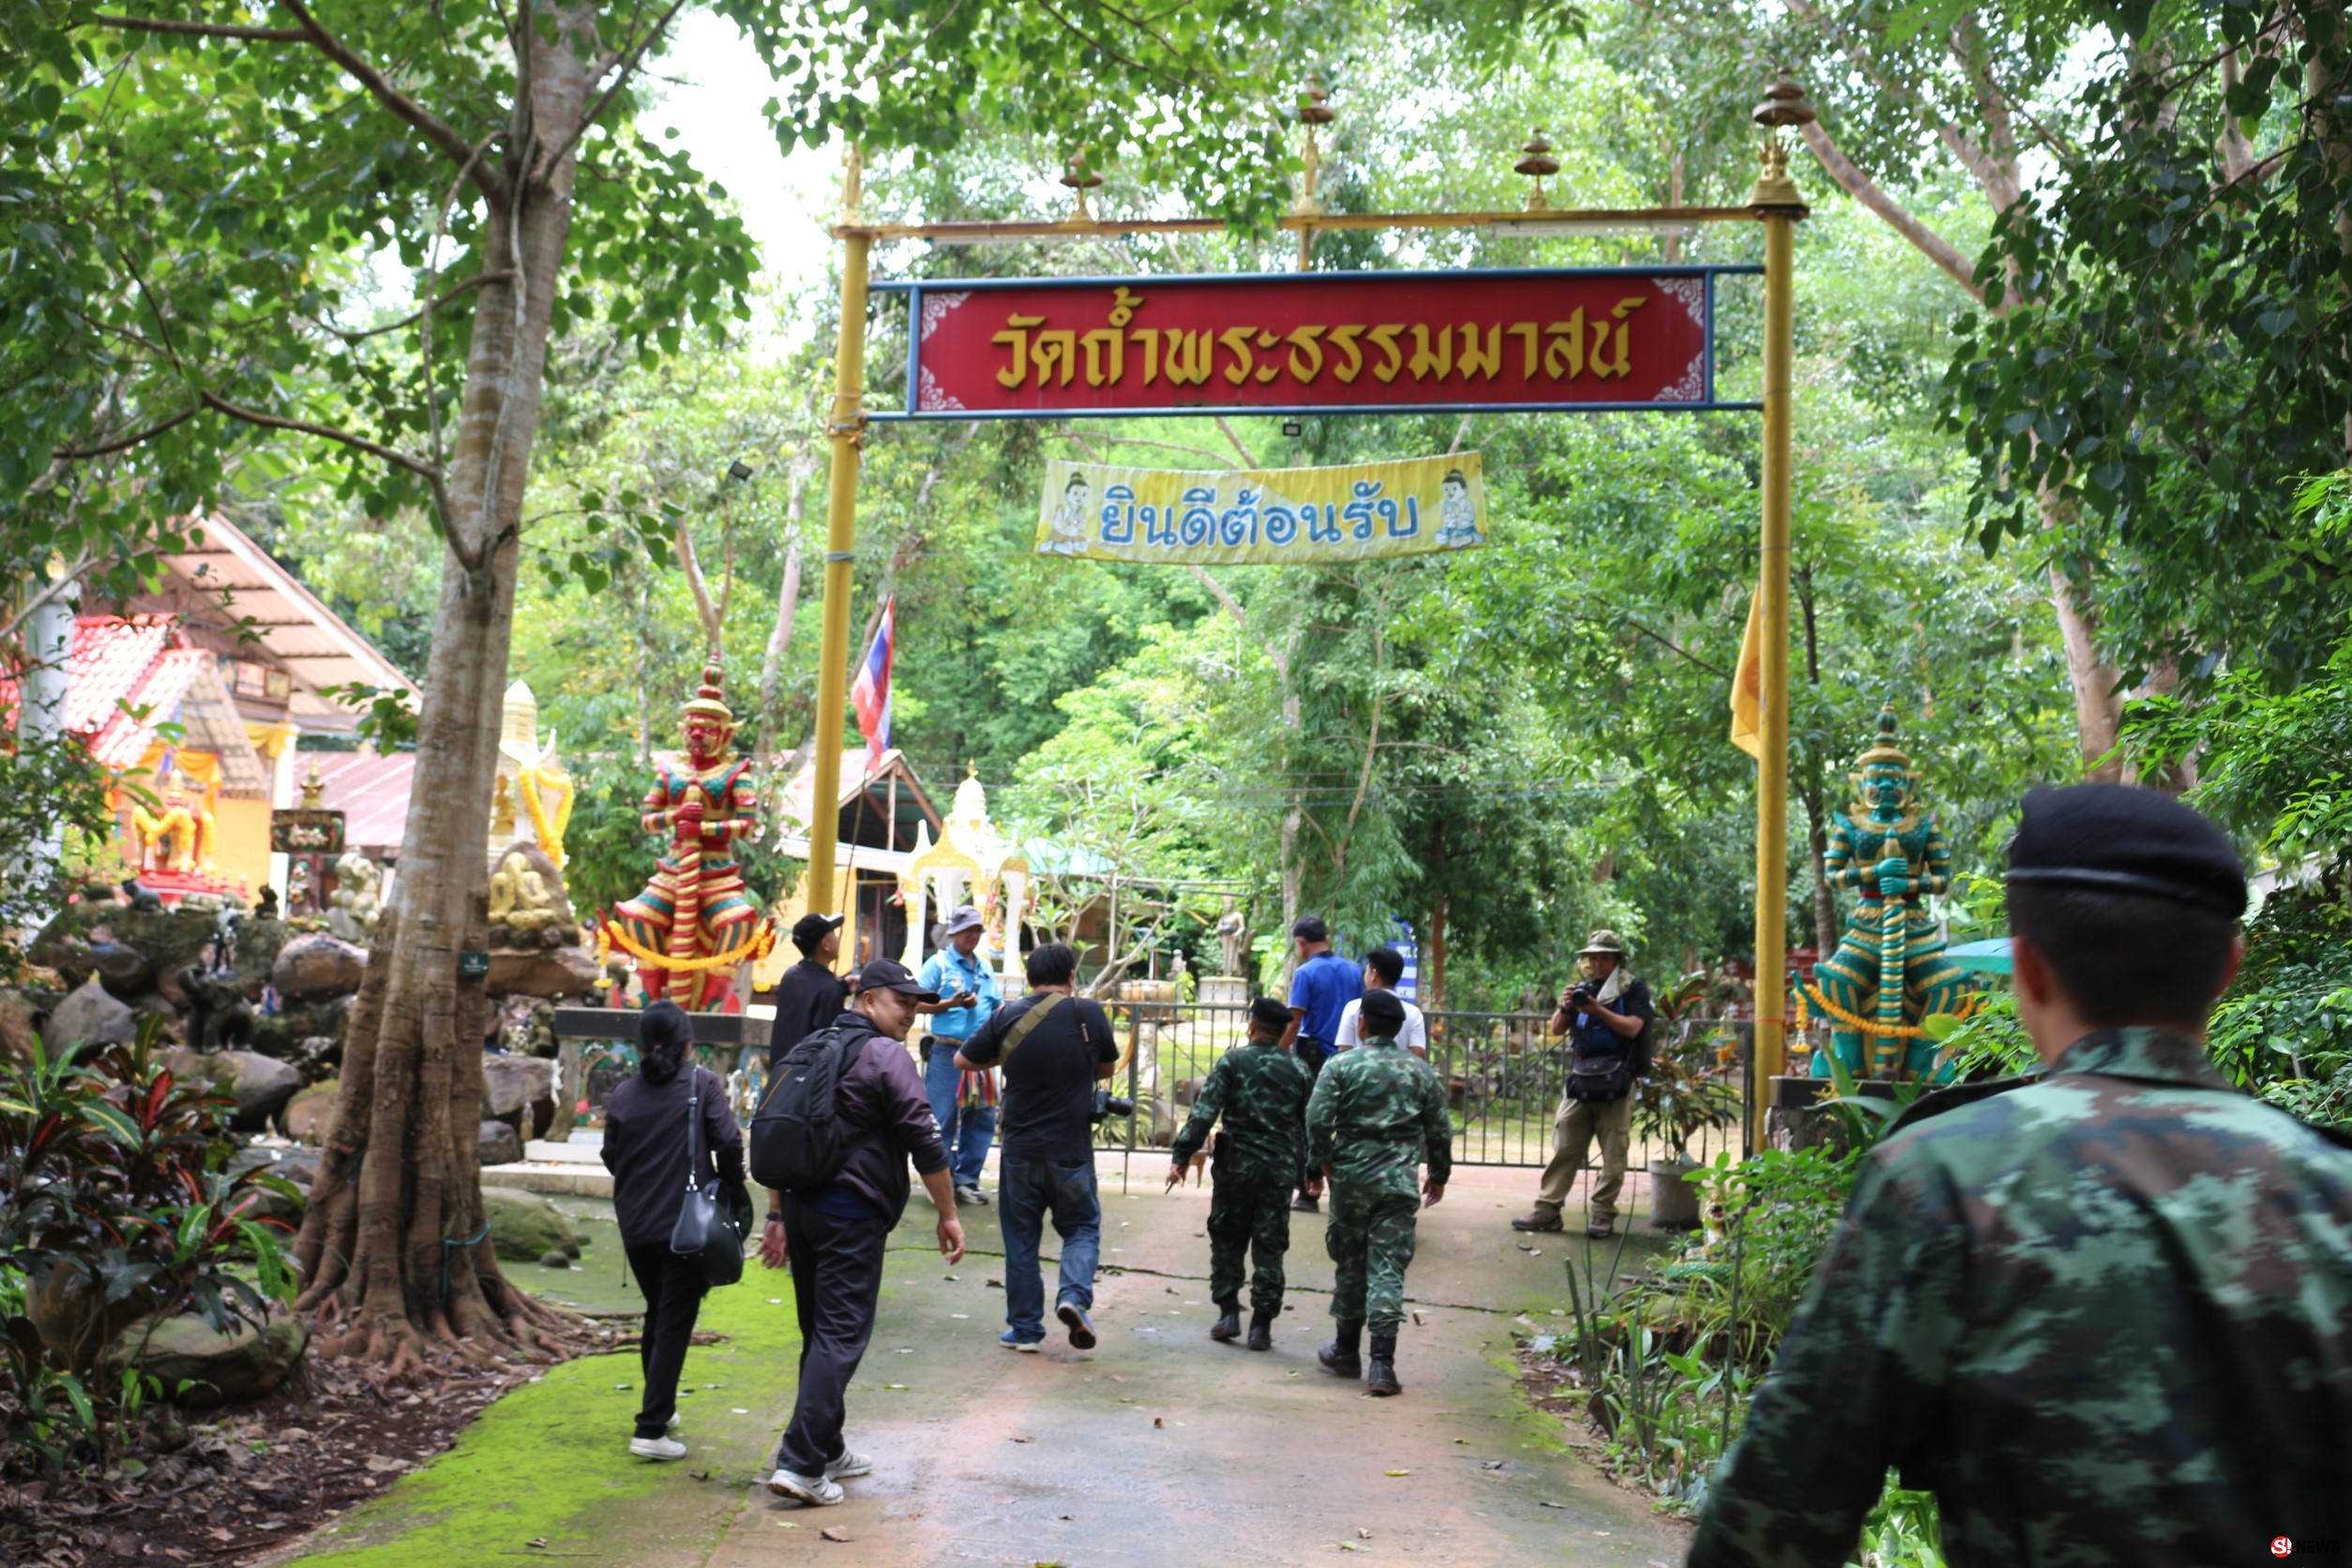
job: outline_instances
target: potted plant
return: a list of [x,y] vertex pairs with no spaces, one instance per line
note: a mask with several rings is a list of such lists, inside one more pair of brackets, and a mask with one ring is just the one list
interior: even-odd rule
[[1649,1162],[1651,1221],[1660,1228],[1687,1229],[1698,1223],[1698,1192],[1685,1178],[1700,1167],[1689,1155],[1688,1143],[1702,1133],[1733,1125],[1741,1111],[1740,1096],[1734,1084],[1723,1075],[1706,1041],[1682,1041],[1656,1054],[1650,1074],[1637,1083],[1633,1119],[1635,1132],[1647,1142],[1666,1144],[1668,1157]]

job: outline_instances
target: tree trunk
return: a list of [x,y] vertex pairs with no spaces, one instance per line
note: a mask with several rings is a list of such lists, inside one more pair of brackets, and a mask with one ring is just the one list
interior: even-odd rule
[[[757,727],[753,755],[766,766],[780,743],[782,670],[794,631],[803,574],[802,529],[806,511],[806,478],[795,465],[788,474],[787,525],[784,535],[784,565],[775,622],[764,652],[758,690]],[[770,773],[778,789],[792,775]]]
[[487,216],[484,237],[493,251],[517,257],[517,279],[483,289],[475,318],[448,486],[452,514],[419,723],[418,751],[394,902],[378,929],[346,1044],[343,1078],[328,1120],[321,1168],[294,1255],[305,1284],[297,1306],[320,1315],[327,1354],[363,1354],[405,1373],[436,1347],[479,1358],[499,1345],[536,1346],[535,1333],[561,1320],[505,1280],[486,1239],[478,1165],[482,1048],[490,1006],[481,982],[459,980],[458,955],[486,942],[486,837],[512,621],[522,504],[537,416],[550,309],[565,249],[572,209],[573,157],[534,183],[530,158],[568,143],[584,110],[590,12],[559,12],[559,40],[529,49],[528,91],[502,174],[506,201]]
[[2120,718],[2120,701],[2117,691],[2119,671],[2101,658],[2095,642],[2095,623],[2064,573],[2054,565],[2049,572],[2051,601],[2059,623],[2077,719],[2078,739],[2087,779],[2115,781],[2120,778],[2120,765],[2112,759]]

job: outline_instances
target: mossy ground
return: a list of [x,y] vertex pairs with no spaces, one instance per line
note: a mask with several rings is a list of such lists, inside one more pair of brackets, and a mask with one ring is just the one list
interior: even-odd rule
[[[755,1265],[742,1285],[715,1291],[706,1299],[699,1326],[726,1337],[726,1344],[695,1347],[687,1356],[680,1405],[689,1458],[662,1465],[632,1458],[625,1452],[642,1387],[636,1351],[581,1358],[549,1369],[541,1380],[517,1389],[484,1412],[451,1450],[313,1538],[300,1560],[332,1561],[339,1568],[451,1568],[502,1557],[606,1548],[625,1535],[637,1560],[695,1554],[717,1542],[771,1454],[795,1384],[798,1344],[785,1275]],[[604,1258],[597,1269],[617,1267],[617,1259]]]

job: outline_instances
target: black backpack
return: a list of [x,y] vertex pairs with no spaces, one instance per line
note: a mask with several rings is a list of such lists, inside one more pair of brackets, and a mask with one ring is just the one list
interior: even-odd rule
[[780,1063],[749,1127],[748,1160],[751,1177],[761,1186],[781,1191],[807,1192],[824,1186],[839,1175],[848,1156],[837,1116],[837,1092],[842,1076],[869,1035],[862,1030],[852,1034],[836,1026],[814,1033],[796,1044]]

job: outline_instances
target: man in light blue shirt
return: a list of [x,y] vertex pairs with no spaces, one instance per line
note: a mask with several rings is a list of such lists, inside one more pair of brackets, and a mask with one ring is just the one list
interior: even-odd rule
[[968,1072],[956,1066],[957,1050],[989,1019],[1003,1001],[999,983],[975,955],[984,933],[984,920],[976,908],[966,904],[954,911],[946,923],[946,945],[924,962],[919,984],[942,1000],[917,1009],[931,1015],[924,1048],[925,1081],[929,1103],[948,1153],[955,1194],[960,1203],[982,1205],[988,1201],[978,1185],[996,1126],[997,1086],[993,1070]]
[[[1309,914],[1294,923],[1293,936],[1300,960],[1294,970],[1289,999],[1291,1021],[1282,1040],[1307,1067],[1311,1078],[1319,1076],[1324,1063],[1335,1050],[1341,1018],[1349,1003],[1361,1000],[1364,986],[1358,967],[1330,951],[1328,927],[1321,918]],[[1291,1207],[1300,1212],[1317,1212],[1320,1183],[1307,1164],[1304,1123],[1298,1144],[1299,1192]]]

